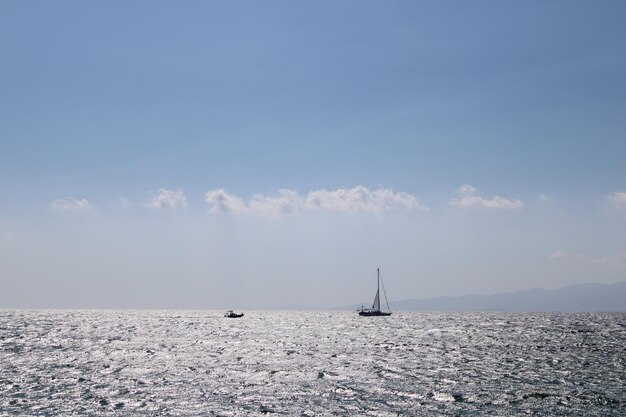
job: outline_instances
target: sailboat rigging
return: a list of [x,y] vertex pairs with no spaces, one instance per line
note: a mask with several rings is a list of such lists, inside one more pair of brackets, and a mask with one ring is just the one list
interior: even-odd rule
[[360,316],[389,316],[392,314],[390,310],[386,295],[384,284],[383,285],[383,291],[385,299],[387,306],[387,311],[381,311],[380,306],[380,285],[381,281],[380,274],[380,270],[381,269],[377,268],[377,290],[372,307],[367,309],[362,306],[360,310],[357,310]]

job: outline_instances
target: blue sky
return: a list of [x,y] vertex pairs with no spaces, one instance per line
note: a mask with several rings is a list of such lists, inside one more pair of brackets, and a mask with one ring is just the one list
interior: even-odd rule
[[3,2],[0,6],[0,253],[1,306],[201,307],[302,305],[322,308],[369,300],[376,265],[383,267],[393,299],[513,290],[539,286],[550,288],[581,282],[613,282],[626,277],[626,137],[626,5],[622,2],[246,2],[136,2],[122,4],[63,2]]

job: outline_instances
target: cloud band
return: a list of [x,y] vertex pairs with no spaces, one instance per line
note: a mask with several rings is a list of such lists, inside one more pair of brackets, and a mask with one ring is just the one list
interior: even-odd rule
[[206,200],[210,213],[249,213],[276,217],[297,212],[319,210],[352,213],[358,212],[371,213],[379,213],[394,210],[428,210],[418,200],[415,196],[404,192],[397,193],[389,189],[383,189],[371,190],[363,186],[357,186],[353,188],[341,188],[329,191],[324,189],[311,191],[303,196],[296,191],[287,189],[280,189],[275,195],[269,196],[258,194],[253,196],[247,203],[242,199],[221,189],[212,190],[206,193]]

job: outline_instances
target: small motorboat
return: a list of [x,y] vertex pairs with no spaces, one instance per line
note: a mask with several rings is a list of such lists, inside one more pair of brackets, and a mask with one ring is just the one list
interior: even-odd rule
[[244,313],[236,313],[232,310],[228,310],[224,315],[224,317],[231,318],[240,318],[244,316]]

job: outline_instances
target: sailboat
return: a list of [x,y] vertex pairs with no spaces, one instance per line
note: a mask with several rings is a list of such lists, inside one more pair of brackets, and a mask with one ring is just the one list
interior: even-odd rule
[[383,291],[385,299],[387,306],[387,311],[380,311],[380,284],[381,280],[380,275],[380,270],[381,269],[377,268],[377,291],[374,300],[372,308],[367,308],[367,309],[362,306],[360,310],[357,310],[360,316],[389,316],[392,314],[390,310],[386,295],[383,283]]

